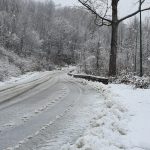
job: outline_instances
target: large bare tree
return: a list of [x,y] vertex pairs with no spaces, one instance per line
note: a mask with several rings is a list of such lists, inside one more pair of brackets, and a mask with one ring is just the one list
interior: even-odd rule
[[134,12],[126,16],[119,19],[118,16],[118,6],[119,0],[78,0],[79,2],[95,15],[95,24],[97,24],[99,26],[103,26],[103,25],[107,26],[111,26],[112,28],[111,45],[110,57],[109,68],[109,76],[116,76],[117,70],[116,64],[117,56],[117,50],[118,32],[118,27],[121,22],[129,18],[134,16],[139,13],[148,10],[150,10],[150,6],[146,8],[145,8],[140,7],[143,5],[146,0],[139,0],[139,5],[138,9]]

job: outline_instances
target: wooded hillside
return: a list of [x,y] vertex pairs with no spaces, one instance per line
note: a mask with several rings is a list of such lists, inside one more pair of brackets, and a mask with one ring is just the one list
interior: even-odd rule
[[[37,2],[30,0],[1,0],[0,4],[0,72],[1,80],[7,76],[16,75],[29,71],[42,70],[52,70],[55,66],[74,65],[78,65],[81,71],[88,74],[101,75],[108,75],[108,71],[110,47],[110,37],[111,27],[99,27],[94,24],[94,16],[81,7],[59,7],[55,5],[53,1],[48,1],[44,3]],[[136,17],[127,24],[123,23],[119,26],[119,38],[117,66],[117,74],[121,73],[124,70],[128,72],[135,72],[135,74],[139,74],[139,19]],[[144,73],[149,75],[150,69],[150,26],[149,17],[146,17],[143,23],[143,42]],[[5,67],[13,64],[14,67]],[[18,73],[12,73],[12,69]]]

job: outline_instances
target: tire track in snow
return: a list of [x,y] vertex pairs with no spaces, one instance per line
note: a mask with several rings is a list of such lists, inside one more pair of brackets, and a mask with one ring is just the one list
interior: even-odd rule
[[[44,134],[45,130],[46,130],[51,127],[51,126],[55,124],[55,122],[59,120],[60,118],[64,117],[66,113],[70,111],[76,102],[80,100],[82,93],[81,89],[76,86],[73,88],[77,88],[79,91],[78,95],[76,97],[72,102],[72,103],[68,105],[66,109],[61,112],[61,115],[60,113],[55,116],[53,120],[52,120],[47,124],[45,124],[45,125],[41,127],[41,129],[37,131],[33,134],[29,136],[23,140],[19,142],[20,143],[11,149],[20,150],[25,150],[29,149],[27,147],[27,145],[31,145],[29,144],[30,142],[35,140],[36,142],[40,140],[41,141],[43,141],[46,137],[48,135]],[[63,101],[65,101],[64,99]],[[42,136],[42,140],[41,138]],[[34,143],[33,141],[32,143]],[[8,149],[10,149],[9,147]]]

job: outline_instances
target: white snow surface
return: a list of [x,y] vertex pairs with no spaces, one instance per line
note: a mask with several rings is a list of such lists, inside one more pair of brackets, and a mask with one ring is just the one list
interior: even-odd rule
[[15,77],[10,77],[9,79],[2,82],[0,82],[0,90],[1,90],[12,87],[13,86],[20,85],[26,83],[32,82],[32,81],[40,79],[40,78],[46,76],[44,75],[49,75],[54,73],[58,71],[56,70],[52,71],[47,71],[41,72],[43,71],[39,72],[29,72],[23,75],[22,75]]
[[94,88],[104,97],[104,102],[100,101],[95,107],[97,107],[97,112],[94,118],[92,119],[85,132],[74,144],[67,143],[67,144],[62,146],[61,150],[118,150],[122,149],[125,150],[150,150],[150,122],[149,118],[150,110],[150,89],[144,90],[146,89],[133,89],[133,87],[127,85],[117,84],[104,85],[100,83],[87,81],[82,79],[75,79],[84,84],[88,84]]
[[39,72],[29,72],[23,75],[21,75],[17,77],[13,77],[9,78],[10,79],[3,82],[0,82],[0,87],[9,85],[10,84],[17,84],[25,82],[31,79],[31,80],[36,77],[41,73]]
[[[61,147],[61,150],[121,150],[119,149],[126,150],[150,150],[150,122],[149,118],[150,110],[150,89],[136,89],[131,86],[122,84],[115,84],[105,85],[101,83],[88,81],[81,79],[73,79],[72,77],[68,77],[76,81],[86,85],[90,86],[99,92],[100,96],[103,96],[104,99],[96,100],[93,96],[93,103],[92,107],[88,106],[90,110],[95,114],[89,112],[87,118],[93,118],[90,122],[87,127],[83,135],[79,138],[78,138],[74,144],[67,143]],[[8,81],[2,82],[0,84],[0,88],[6,87],[11,85],[20,84],[31,81],[37,79],[47,72],[32,72],[17,78],[13,78]],[[78,117],[80,124],[82,124],[82,120]],[[13,125],[12,121],[8,126]],[[91,110],[92,108],[94,111]]]
[[[45,71],[37,72],[39,71],[29,72],[28,73],[15,77],[8,77],[10,78],[4,81],[0,81],[0,88],[5,87],[3,86],[15,85],[22,84],[28,82],[30,82],[34,80],[38,79],[44,75],[48,74],[52,74],[59,71],[60,70],[55,70],[51,71]],[[70,66],[68,67],[64,67],[61,69],[65,71],[70,70],[74,70],[75,68],[74,66]]]
[[149,117],[150,113],[150,89],[134,89],[130,86],[124,85],[111,85],[111,89],[114,93],[118,93],[119,97],[117,99],[123,102],[126,107],[128,108],[130,116],[129,117],[130,119],[128,125],[128,130],[127,139],[129,139],[131,143],[131,149],[138,150],[143,150],[141,149],[149,150],[150,148],[150,121]]

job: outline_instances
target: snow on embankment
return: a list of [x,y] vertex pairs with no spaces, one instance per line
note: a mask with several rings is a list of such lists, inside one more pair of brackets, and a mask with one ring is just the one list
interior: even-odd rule
[[35,66],[36,66],[32,59],[27,59],[19,57],[19,56],[12,51],[4,49],[3,47],[0,47],[0,81],[2,81],[9,78],[9,77],[13,76],[15,77],[25,72],[31,71],[35,70]]
[[83,84],[87,84],[94,88],[104,97],[104,101],[100,103],[99,103],[97,107],[99,108],[96,115],[91,122],[89,126],[85,132],[84,135],[79,138],[73,145],[69,144],[64,145],[61,149],[62,150],[79,150],[77,149],[84,150],[117,150],[124,149],[128,148],[128,141],[126,140],[127,128],[128,116],[127,109],[120,102],[115,100],[115,97],[118,95],[113,95],[110,90],[108,85],[104,85],[101,83],[96,82],[92,82],[81,79],[77,79],[78,82],[82,82]]
[[10,99],[23,93],[40,84],[44,82],[45,82],[50,79],[52,73],[54,73],[53,71],[49,72],[48,71],[46,72],[42,72],[28,73],[19,77],[15,78],[13,78],[10,80],[3,82],[0,83],[0,103],[1,103]]

